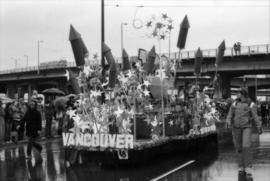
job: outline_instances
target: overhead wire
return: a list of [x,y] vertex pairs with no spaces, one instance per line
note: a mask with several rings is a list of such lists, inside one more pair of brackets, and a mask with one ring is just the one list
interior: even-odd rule
[[[145,0],[141,2],[140,2],[133,0],[105,0],[105,1],[110,3],[105,4],[105,6],[120,7],[154,7],[152,8],[159,7],[157,8],[162,7],[177,8],[182,7],[186,8],[193,7],[197,8],[212,7],[230,7],[228,8],[235,7],[264,7],[269,7],[269,0],[259,0],[261,1],[255,0]],[[241,2],[241,3],[245,2],[245,4],[227,4],[229,5],[223,4],[217,4],[219,3],[223,3],[226,2],[230,2],[237,3]],[[199,2],[197,3],[206,2],[210,2],[215,4],[194,4],[194,2]],[[192,2],[191,4],[183,4],[183,2],[189,3]],[[250,2],[254,2],[254,4],[250,4]],[[161,3],[159,4],[156,3]]]

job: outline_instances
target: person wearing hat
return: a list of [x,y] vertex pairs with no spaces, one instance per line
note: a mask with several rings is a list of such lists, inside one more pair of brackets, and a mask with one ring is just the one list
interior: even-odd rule
[[37,101],[34,99],[32,99],[29,104],[29,108],[25,114],[25,115],[22,120],[20,126],[24,126],[22,125],[26,124],[26,137],[27,135],[29,139],[27,147],[27,158],[31,158],[31,155],[32,147],[35,147],[41,154],[42,148],[42,147],[40,144],[36,143],[36,140],[39,136],[41,132],[41,114],[37,109]]
[[235,102],[231,105],[226,121],[227,125],[232,128],[232,132],[234,145],[237,153],[239,170],[239,174],[245,174],[248,176],[252,175],[252,139],[251,140],[252,132],[252,127],[255,126],[260,134],[262,133],[261,124],[257,114],[257,107],[254,102],[252,102],[248,95],[247,91],[245,89],[241,89],[240,93],[238,94]]

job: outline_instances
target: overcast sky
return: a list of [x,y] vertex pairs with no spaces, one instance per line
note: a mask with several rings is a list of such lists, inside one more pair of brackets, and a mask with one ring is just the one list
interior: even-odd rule
[[[270,0],[179,0],[146,0],[142,1],[138,0],[105,0],[105,42],[111,47],[112,51],[115,56],[120,56],[120,26],[121,22],[125,22],[129,24],[124,27],[124,46],[130,55],[136,55],[138,48],[143,48],[148,50],[154,45],[158,45],[156,40],[147,37],[146,34],[150,32],[145,28],[137,29],[136,26],[144,25],[153,15],[157,16],[164,12],[173,19],[172,42],[171,40],[172,51],[177,51],[176,43],[177,41],[180,23],[187,13],[190,23],[190,29],[187,40],[186,50],[193,50],[199,47],[205,49],[216,48],[224,38],[228,47],[232,46],[235,41],[241,41],[243,45],[270,44]],[[26,66],[26,60],[25,55],[29,56],[29,65],[37,65],[37,40],[44,40],[40,47],[40,56],[41,62],[53,61],[63,58],[69,61],[74,61],[72,50],[68,37],[70,23],[81,34],[91,56],[96,52],[100,55],[101,0],[16,0],[0,0],[0,69],[15,68],[14,58],[19,60],[18,68]],[[162,52],[168,52],[168,39],[161,43]],[[145,5],[138,9],[137,5]]]

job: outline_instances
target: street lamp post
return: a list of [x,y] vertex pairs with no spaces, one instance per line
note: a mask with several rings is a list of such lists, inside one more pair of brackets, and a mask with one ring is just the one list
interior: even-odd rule
[[18,59],[12,57],[11,59],[14,60],[15,65],[15,69],[17,69],[18,65]]
[[[123,34],[123,27],[124,25],[128,25],[128,23],[121,23],[121,56],[122,54],[124,45]],[[122,58],[123,58],[123,57],[122,56]]]
[[28,55],[24,55],[26,59],[26,67],[28,67]]
[[42,40],[38,40],[37,42],[38,54],[38,62],[37,69],[38,69],[37,73],[39,74],[40,72],[39,68],[40,60],[40,43],[44,42]]

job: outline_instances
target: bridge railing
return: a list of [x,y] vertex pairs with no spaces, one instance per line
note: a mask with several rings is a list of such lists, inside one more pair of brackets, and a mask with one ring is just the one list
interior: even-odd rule
[[42,70],[53,69],[63,68],[76,67],[76,63],[74,62],[68,62],[64,65],[65,64],[53,65],[42,65],[38,67],[39,66],[30,66],[22,68],[18,68],[5,70],[0,70],[0,74],[6,74],[15,73],[26,72]]
[[[64,65],[63,63],[50,65],[51,64],[46,64],[38,66],[33,66],[22,68],[11,69],[5,70],[0,70],[0,74],[5,74],[14,73],[25,72],[42,70],[51,69],[61,68],[76,67],[76,63],[74,62],[66,62]],[[265,44],[263,45],[242,46],[241,48],[240,55],[246,55],[250,56],[254,54],[270,54],[270,44]],[[196,51],[192,50],[194,51],[181,51],[180,55],[181,59],[191,59],[195,58],[195,55]],[[203,51],[202,49],[203,57],[216,57],[217,53],[217,49],[204,49]],[[233,47],[227,47],[224,53],[224,56],[232,56],[230,57],[236,56],[236,54]],[[171,59],[178,59],[179,57],[179,52],[172,52],[171,55]],[[169,53],[165,53],[166,56],[169,57]],[[116,59],[116,61],[120,61],[118,60]]]
[[[246,55],[250,56],[254,54],[270,54],[270,44],[265,44],[263,45],[258,45],[246,46],[242,46],[240,50],[240,55]],[[183,59],[191,59],[195,58],[195,53],[197,52],[193,50],[191,51],[181,51],[180,58]],[[216,57],[217,53],[217,49],[204,49],[203,51],[202,49],[203,57]],[[237,56],[233,47],[227,47],[224,53],[224,56],[229,56],[234,57],[232,56]],[[171,59],[178,59],[179,57],[179,52],[175,52],[171,53]],[[169,53],[165,53],[166,56],[169,57]]]

